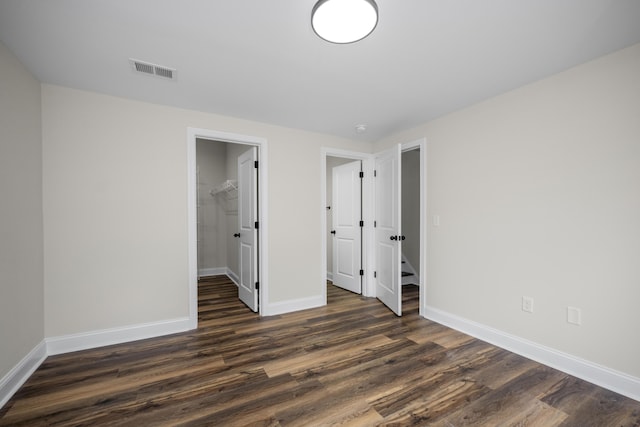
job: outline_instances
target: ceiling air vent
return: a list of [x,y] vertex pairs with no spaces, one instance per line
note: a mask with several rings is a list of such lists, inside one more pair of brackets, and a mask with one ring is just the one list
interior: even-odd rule
[[176,70],[171,68],[159,65],[141,61],[133,59],[129,59],[133,69],[133,70],[137,72],[160,77],[167,79],[174,80],[176,76]]

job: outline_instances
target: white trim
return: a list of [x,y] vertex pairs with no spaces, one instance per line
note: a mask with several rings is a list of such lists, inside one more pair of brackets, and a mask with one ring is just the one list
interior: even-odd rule
[[239,280],[238,276],[228,267],[219,267],[217,268],[210,268],[200,269],[198,272],[200,277],[215,276],[222,275],[226,275],[229,279],[233,281],[236,286],[238,286]]
[[375,297],[376,290],[375,285],[377,280],[374,276],[375,265],[375,230],[373,223],[375,215],[374,192],[374,181],[373,177],[375,165],[375,159],[373,154],[369,154],[367,159],[363,161],[364,180],[363,185],[363,218],[365,225],[363,232],[364,239],[363,244],[364,255],[363,256],[365,273],[363,287],[363,296],[370,297]]
[[425,310],[425,317],[429,319],[530,359],[623,395],[636,400],[640,402],[640,379],[629,375],[551,348],[504,332],[435,308],[427,306]]
[[197,181],[196,142],[197,134],[196,130],[188,128],[187,145],[187,218],[188,240],[188,279],[189,329],[197,329],[198,309],[197,304],[198,294],[197,290],[198,276],[197,230],[197,207],[198,203],[197,194]]
[[[270,316],[288,313],[303,310],[325,306],[326,304],[326,295],[318,295],[319,296],[284,301],[276,303],[272,303],[265,307],[262,313],[263,316]],[[325,286],[325,293],[326,291],[326,284]]]
[[325,147],[321,147],[321,154],[320,206],[321,222],[321,243],[320,254],[322,274],[320,286],[324,303],[326,306],[327,296],[326,281],[330,278],[327,268],[327,231],[328,227],[326,215],[327,198],[326,187],[326,160],[327,156],[345,158],[362,161],[362,168],[364,175],[362,193],[363,202],[362,213],[364,223],[362,249],[363,263],[362,268],[365,272],[362,281],[361,291],[363,296],[375,296],[372,255],[373,241],[373,205],[372,196],[373,182],[372,178],[373,172],[372,154]]
[[258,147],[259,175],[259,187],[258,191],[259,203],[259,220],[260,226],[258,230],[260,259],[258,275],[260,284],[259,301],[259,315],[265,315],[263,309],[269,300],[268,246],[268,154],[267,139],[259,137],[190,127],[187,130],[187,183],[188,187],[187,196],[188,227],[189,311],[189,322],[191,330],[197,328],[197,321],[198,315],[197,306],[197,222],[196,153],[196,139],[199,138],[224,142],[250,145]]
[[406,272],[412,274],[408,276],[402,275],[401,280],[402,278],[402,285],[409,284],[414,284],[420,286],[420,277],[413,266],[402,252],[401,257],[402,261],[401,272],[404,273]]
[[0,380],[0,407],[1,409],[18,390],[29,378],[47,357],[46,342],[42,341],[34,348]]
[[203,268],[198,270],[199,277],[213,276],[222,275],[227,275],[229,270],[227,267],[219,267],[217,268]]
[[329,271],[327,271],[326,276],[327,280],[331,281],[332,283],[333,281],[333,272]]
[[[416,274],[412,275],[414,276],[403,276],[402,279],[402,285],[418,285],[419,287],[420,280],[420,276]],[[414,283],[417,282],[419,283]]]
[[229,268],[227,266],[226,271],[226,273],[225,273],[234,283],[238,288],[239,285],[240,278]]
[[190,330],[190,319],[186,317],[176,319],[150,323],[93,331],[75,334],[53,337],[45,339],[48,355],[53,355],[66,353],[133,341],[150,338],[182,332]]

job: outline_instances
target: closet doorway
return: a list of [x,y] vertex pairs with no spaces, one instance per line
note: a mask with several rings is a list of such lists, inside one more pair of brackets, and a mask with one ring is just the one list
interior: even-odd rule
[[257,218],[257,169],[253,166],[257,160],[257,149],[252,146],[198,138],[196,142],[197,206],[198,278],[217,275],[226,275],[238,285],[239,297],[252,311],[258,311],[257,294],[255,287],[257,272],[257,229],[255,225]]
[[263,250],[266,224],[263,213],[266,196],[261,189],[266,166],[265,157],[266,141],[256,138],[196,129],[189,129],[189,259],[190,319],[197,327],[197,281],[201,276],[226,275],[238,285],[238,296],[252,311],[259,312],[262,308],[262,296],[266,283],[260,284],[265,255]]

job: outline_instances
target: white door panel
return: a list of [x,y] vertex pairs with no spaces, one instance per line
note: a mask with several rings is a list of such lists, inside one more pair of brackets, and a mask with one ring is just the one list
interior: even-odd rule
[[258,248],[256,222],[258,217],[257,194],[257,169],[255,165],[257,158],[257,148],[253,147],[238,158],[238,218],[240,239],[239,250],[240,275],[239,279],[239,298],[254,312],[258,312],[258,292],[256,288],[257,276]]
[[336,268],[337,270],[337,274],[343,276],[352,276],[354,271],[356,267],[353,256],[355,250],[354,245],[354,241],[351,239],[346,239],[336,238],[337,242],[336,244],[337,248],[337,252],[341,255],[338,256]]
[[402,299],[401,278],[401,241],[399,237],[401,233],[401,201],[400,182],[401,176],[400,145],[375,156],[375,243],[376,249],[375,253],[376,259],[376,296],[397,315],[401,317],[402,311],[401,303]]
[[[380,268],[377,272],[377,282],[379,287],[383,288],[383,293],[395,293],[394,276],[396,272],[394,263],[383,262],[379,264],[389,268]],[[378,255],[380,260],[392,260],[395,254],[396,248],[385,242],[381,242],[378,247]]]
[[360,274],[361,264],[361,229],[360,225],[361,215],[361,180],[360,176],[361,166],[361,161],[356,161],[335,167],[332,171],[332,221],[333,267],[333,284],[356,293],[361,294],[361,278]]

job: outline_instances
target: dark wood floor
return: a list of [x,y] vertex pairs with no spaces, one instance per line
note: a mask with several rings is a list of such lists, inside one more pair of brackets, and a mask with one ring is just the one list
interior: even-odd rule
[[415,426],[640,426],[640,403],[603,389],[419,317],[417,287],[405,287],[403,310],[406,316],[398,318],[376,300],[363,298],[329,285],[328,307],[261,319],[238,301],[236,287],[225,277],[220,276],[201,281],[199,301],[200,323],[197,331],[68,354],[49,357],[0,412],[0,426],[76,426],[129,425],[138,427],[155,425],[276,426],[374,425]]

